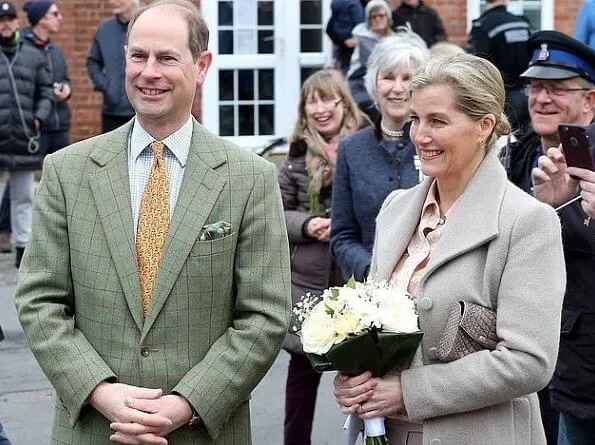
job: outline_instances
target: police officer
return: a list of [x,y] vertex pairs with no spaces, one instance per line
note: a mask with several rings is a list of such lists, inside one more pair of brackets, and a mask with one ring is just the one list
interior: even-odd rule
[[519,76],[526,68],[529,61],[529,56],[527,50],[527,41],[534,30],[526,17],[511,14],[506,9],[509,0],[487,0],[487,10],[477,19],[473,21],[473,25],[469,36],[468,51],[476,55],[489,60],[496,65],[501,72],[506,86],[506,100],[505,105],[507,114],[514,130],[527,126],[529,119],[527,108],[527,98],[524,88],[524,82]]
[[[528,40],[528,47],[532,54],[528,69],[520,76],[528,79],[528,106],[531,122],[531,130],[517,142],[506,147],[504,156],[510,180],[542,201],[557,207],[579,192],[579,182],[569,177],[563,154],[559,149],[560,140],[557,130],[559,123],[587,125],[594,120],[595,92],[595,50],[568,36],[556,31],[539,31]],[[560,348],[555,371],[549,388],[539,392],[548,444],[569,445],[595,444],[595,273],[595,226],[580,199],[558,210],[561,221],[567,280],[567,287],[562,311]],[[536,221],[536,231],[541,223]]]

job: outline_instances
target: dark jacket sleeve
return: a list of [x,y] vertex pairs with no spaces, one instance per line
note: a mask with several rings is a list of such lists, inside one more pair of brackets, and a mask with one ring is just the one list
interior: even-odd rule
[[434,16],[435,30],[435,36],[436,42],[445,41],[447,40],[447,35],[442,21],[439,15],[436,11],[432,11]]
[[62,79],[62,83],[67,84],[70,88],[70,93],[66,100],[69,100],[72,95],[73,91],[73,86],[69,77],[68,70],[68,65],[62,51],[58,46],[57,48],[57,52],[58,56],[61,60],[63,67],[64,78]]
[[106,74],[104,71],[104,63],[97,38],[97,33],[91,44],[87,58],[87,70],[96,91],[104,92],[107,88],[108,79]]
[[43,123],[48,119],[52,110],[54,100],[53,83],[50,72],[47,66],[45,59],[40,54],[39,59],[39,63],[37,67],[35,90],[35,108],[34,115],[36,119],[38,119]]
[[330,240],[331,250],[335,257],[345,276],[354,275],[356,280],[360,281],[364,279],[371,262],[371,255],[361,243],[361,230],[354,213],[349,168],[344,147],[341,141],[338,153],[333,182],[331,236]]
[[356,4],[352,4],[349,8],[349,12],[351,16],[354,26],[365,21],[365,15],[364,10],[360,5]]

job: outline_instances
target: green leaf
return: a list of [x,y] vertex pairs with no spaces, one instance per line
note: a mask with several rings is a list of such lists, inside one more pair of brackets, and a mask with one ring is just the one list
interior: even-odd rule
[[334,287],[330,289],[331,296],[328,298],[334,301],[338,300],[339,294],[339,289]]
[[349,279],[346,284],[346,287],[348,287],[352,289],[355,289],[356,285],[356,281],[354,277],[354,275],[352,275]]
[[329,306],[325,304],[325,313],[330,316],[333,316],[334,312],[334,310]]
[[388,445],[388,438],[385,434],[381,436],[370,437],[366,437],[365,441],[365,445]]

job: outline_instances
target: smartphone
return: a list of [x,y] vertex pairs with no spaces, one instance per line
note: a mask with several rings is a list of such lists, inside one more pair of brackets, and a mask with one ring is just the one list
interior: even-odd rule
[[577,167],[585,169],[595,170],[592,155],[595,151],[595,125],[585,126],[566,124],[559,124],[558,131],[564,155],[568,166]]

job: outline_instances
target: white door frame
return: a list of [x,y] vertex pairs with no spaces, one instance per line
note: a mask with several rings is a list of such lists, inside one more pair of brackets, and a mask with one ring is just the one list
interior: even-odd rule
[[[216,134],[219,134],[219,69],[252,69],[267,68],[274,69],[275,75],[274,97],[275,115],[274,135],[266,136],[239,136],[226,138],[239,145],[252,148],[263,146],[271,139],[288,135],[295,120],[297,103],[301,82],[299,69],[303,66],[323,66],[327,63],[332,50],[330,39],[323,37],[323,53],[300,53],[300,0],[274,0],[274,26],[275,54],[218,55],[218,0],[201,1],[202,14],[210,30],[209,48],[213,53],[213,61],[202,89],[202,118],[204,125]],[[330,0],[321,0],[323,24],[327,21],[330,15]]]
[[[554,29],[554,0],[541,0],[541,30],[550,30]],[[480,0],[467,0],[467,35],[471,28],[473,20],[479,17],[480,13]],[[523,9],[523,4],[527,0],[512,0],[507,8],[514,13],[522,13]]]

